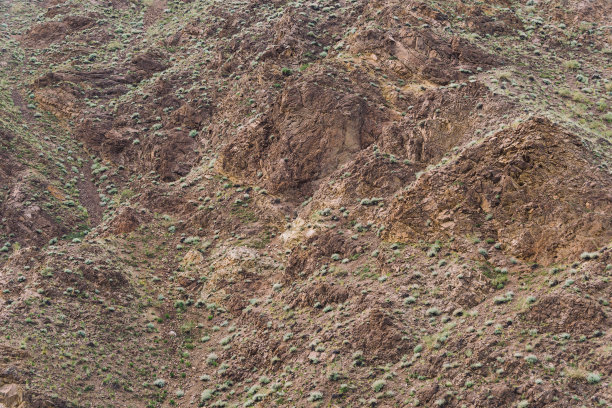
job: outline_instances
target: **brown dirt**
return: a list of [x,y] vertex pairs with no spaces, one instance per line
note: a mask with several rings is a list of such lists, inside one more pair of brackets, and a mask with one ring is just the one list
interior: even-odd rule
[[360,0],[289,2],[283,0],[238,2],[121,0],[78,2],[12,0],[0,4],[0,126],[0,386],[24,394],[24,403],[0,399],[8,408],[117,406],[126,407],[543,407],[606,406],[610,404],[611,352],[612,203],[609,41],[610,9],[605,1],[478,1]]

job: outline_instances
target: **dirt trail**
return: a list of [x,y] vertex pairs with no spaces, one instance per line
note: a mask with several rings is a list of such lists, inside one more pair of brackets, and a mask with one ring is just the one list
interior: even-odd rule
[[[77,187],[80,193],[79,197],[81,204],[87,209],[89,217],[90,224],[93,228],[102,221],[103,209],[99,203],[100,201],[96,186],[91,180],[92,176],[88,161],[84,163],[82,170],[84,177],[77,182]],[[12,99],[15,106],[19,107],[20,111],[28,126],[35,127],[37,124],[34,115],[27,105],[18,89],[13,88],[11,92]]]
[[156,20],[159,19],[167,5],[167,2],[164,0],[154,0],[145,13],[144,19],[144,23],[145,27],[149,27],[149,26],[153,25]]
[[15,106],[19,107],[20,111],[22,115],[26,120],[28,124],[34,123],[34,116],[31,111],[27,107],[27,105],[18,89],[13,88],[11,92],[11,97]]
[[100,199],[95,185],[91,180],[92,175],[89,162],[86,162],[82,169],[84,177],[78,181],[77,186],[80,193],[80,202],[88,211],[91,226],[95,227],[102,221],[103,209],[100,205]]

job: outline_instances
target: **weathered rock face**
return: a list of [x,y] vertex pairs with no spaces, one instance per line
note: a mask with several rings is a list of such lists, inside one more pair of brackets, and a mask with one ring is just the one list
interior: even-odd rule
[[[64,202],[76,207],[75,201],[70,201],[66,194],[57,188],[57,182],[52,171],[40,171],[45,165],[45,157],[40,155],[35,159],[24,160],[20,151],[29,151],[33,147],[14,129],[4,129],[0,128],[0,205],[0,233],[4,238],[0,246],[6,250],[10,248],[17,249],[23,246],[38,246],[47,242],[55,236],[65,233],[67,229],[49,209],[55,203]],[[31,115],[26,109],[22,99],[17,92],[13,92],[11,98],[22,116]],[[77,221],[78,215],[74,212],[65,215],[65,220],[72,223]]]
[[275,107],[265,116],[244,127],[221,153],[221,170],[253,182],[261,178],[264,184],[272,193],[303,189],[304,194],[312,190],[311,183],[328,175],[343,164],[349,162],[356,153],[373,143],[380,132],[378,124],[386,118],[371,108],[365,100],[366,95],[376,98],[376,94],[360,88],[345,90],[334,89],[332,81],[325,71],[311,75],[304,81],[293,85],[283,93]]
[[0,408],[31,408],[220,406],[299,407],[567,407],[609,404],[612,369],[612,272],[611,81],[609,69],[610,1],[424,0],[192,0],[0,1]]
[[13,408],[29,408],[32,406],[26,403],[27,396],[24,392],[25,371],[23,368],[23,360],[28,357],[28,353],[5,345],[0,345],[0,354],[2,357],[2,361],[0,361],[0,407]]
[[442,236],[457,235],[491,237],[500,242],[505,250],[522,258],[550,263],[597,248],[610,241],[612,224],[608,215],[612,209],[611,183],[608,174],[598,169],[593,163],[593,158],[578,139],[545,120],[536,119],[498,133],[479,144],[468,148],[453,162],[421,178],[393,204],[390,215],[391,227],[387,237],[396,240],[415,240],[427,235]]
[[425,31],[402,28],[391,33],[380,30],[369,30],[358,33],[351,41],[348,48],[355,53],[373,53],[379,58],[388,59],[393,56],[392,60],[385,63],[389,68],[407,79],[413,79],[420,78],[438,84],[448,84],[451,80],[466,79],[469,72],[475,72],[477,67],[488,68],[501,64],[498,60],[475,47],[459,37],[454,37],[450,41],[442,39]]
[[83,30],[94,25],[97,19],[102,17],[98,15],[82,16],[68,15],[60,21],[51,21],[41,23],[31,28],[24,36],[23,41],[26,45],[42,48],[54,42],[61,40],[67,35]]
[[135,82],[135,76],[126,76],[124,72],[112,69],[105,69],[96,71],[83,72],[73,71],[66,72],[62,71],[48,73],[38,79],[34,83],[34,93],[36,101],[43,107],[51,111],[58,116],[65,119],[76,119],[84,108],[84,98],[94,99],[119,96],[127,92],[127,84]]
[[110,225],[111,232],[115,234],[123,234],[132,232],[137,229],[141,222],[138,212],[128,206],[127,208],[125,208],[115,217]]
[[24,401],[22,388],[16,384],[6,384],[1,386],[0,387],[0,407],[13,408],[28,408]]
[[399,322],[394,319],[392,315],[380,309],[369,309],[363,312],[362,320],[354,327],[352,335],[356,349],[364,352],[365,358],[370,358],[380,361],[387,361],[396,359],[411,349],[414,345],[407,341],[402,341],[402,328]]
[[530,327],[548,331],[561,333],[567,331],[584,335],[591,335],[610,325],[610,319],[602,309],[601,305],[597,302],[593,300],[586,300],[576,296],[568,295],[561,293],[555,293],[541,299],[537,304],[528,311],[523,313],[521,317],[525,325]]
[[467,83],[458,90],[444,90],[436,88],[428,89],[410,101],[412,109],[399,120],[390,122],[384,125],[381,137],[378,142],[382,151],[401,157],[406,157],[411,161],[421,165],[428,164],[437,164],[456,149],[464,145],[479,135],[483,128],[490,128],[495,122],[495,117],[514,108],[511,104],[493,95],[483,84],[473,83]]

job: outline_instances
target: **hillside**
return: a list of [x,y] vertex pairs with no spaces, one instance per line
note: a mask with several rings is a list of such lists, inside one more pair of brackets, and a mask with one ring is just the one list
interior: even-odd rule
[[125,407],[612,407],[612,4],[607,0],[339,0],[2,0],[0,8],[0,408]]

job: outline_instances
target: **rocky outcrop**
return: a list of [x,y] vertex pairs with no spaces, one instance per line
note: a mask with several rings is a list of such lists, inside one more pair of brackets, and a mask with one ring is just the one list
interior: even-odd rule
[[389,240],[414,240],[427,235],[441,237],[455,235],[493,237],[508,254],[545,263],[577,256],[584,251],[591,251],[610,241],[612,228],[608,214],[612,209],[612,185],[609,175],[593,165],[593,157],[583,146],[579,139],[546,120],[534,119],[512,128],[506,129],[467,149],[454,161],[424,175],[406,192],[391,205]]
[[24,401],[23,391],[19,385],[15,384],[6,384],[0,386],[0,407],[11,408],[26,408],[28,407]]

